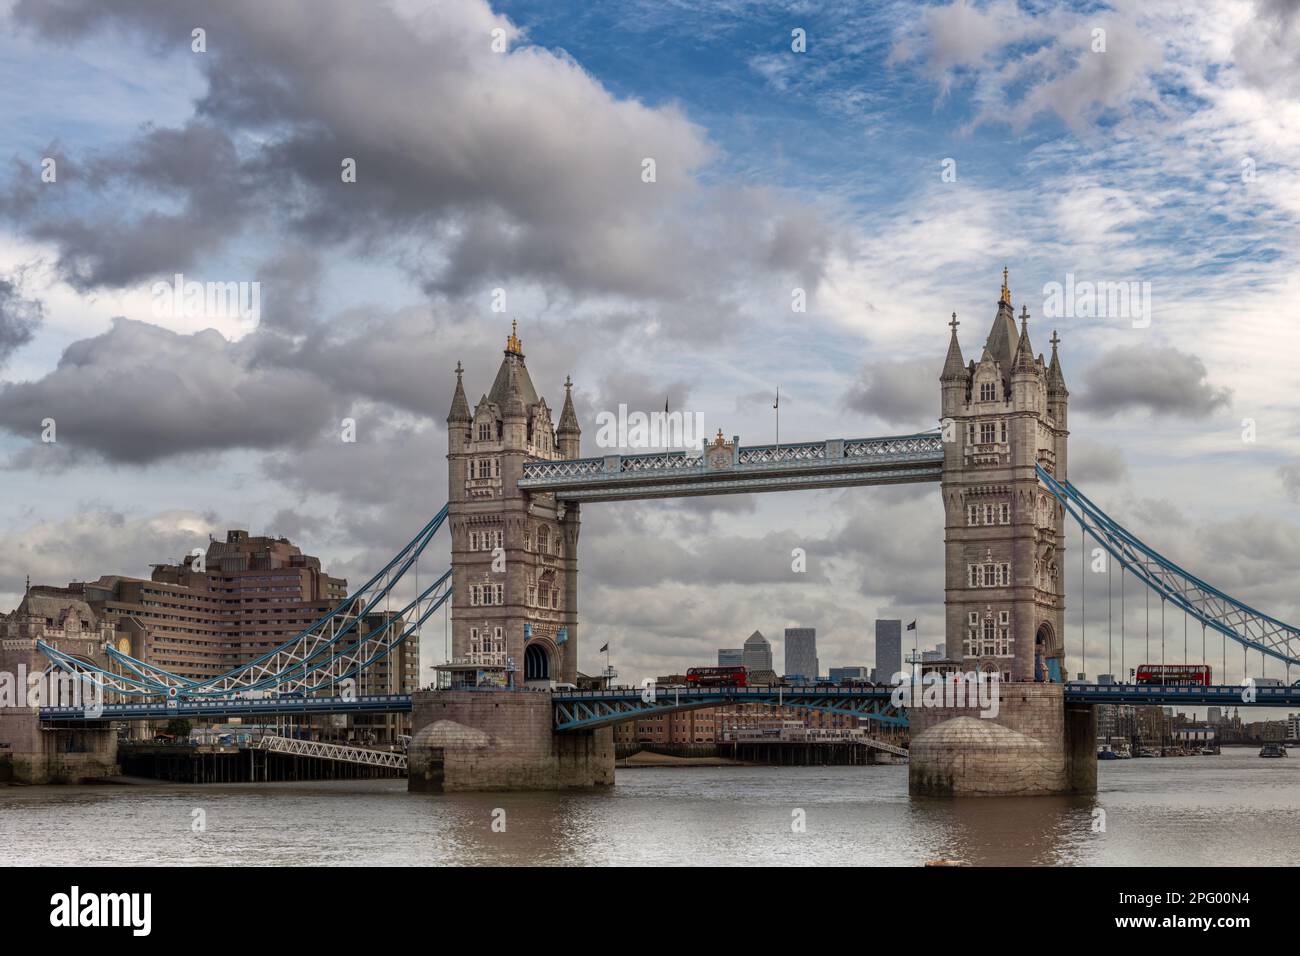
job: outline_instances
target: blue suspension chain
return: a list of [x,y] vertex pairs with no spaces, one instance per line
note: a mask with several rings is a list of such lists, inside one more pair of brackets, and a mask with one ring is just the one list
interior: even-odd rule
[[1081,625],[1081,676],[1086,676],[1086,541],[1083,522],[1080,522],[1081,544]]

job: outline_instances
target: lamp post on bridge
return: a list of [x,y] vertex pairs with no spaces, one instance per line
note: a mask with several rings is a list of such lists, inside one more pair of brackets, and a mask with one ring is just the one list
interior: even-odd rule
[[918,667],[923,661],[922,656],[918,650],[914,650],[912,654],[908,655],[904,661],[912,665],[912,682],[915,687],[918,679]]

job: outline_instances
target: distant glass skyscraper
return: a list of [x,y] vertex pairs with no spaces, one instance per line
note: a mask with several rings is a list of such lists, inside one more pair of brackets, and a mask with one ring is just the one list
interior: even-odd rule
[[890,681],[895,674],[902,671],[902,621],[895,619],[877,619],[875,623],[876,648],[875,652],[876,670],[876,680],[882,682]]
[[734,667],[743,666],[744,662],[744,652],[742,648],[717,649],[717,663],[719,667]]
[[809,627],[785,628],[785,674],[802,676],[814,681],[819,674],[819,663],[816,651],[816,629]]
[[746,641],[743,650],[743,665],[747,670],[754,671],[764,670],[769,671],[773,670],[773,656],[771,643],[757,630]]

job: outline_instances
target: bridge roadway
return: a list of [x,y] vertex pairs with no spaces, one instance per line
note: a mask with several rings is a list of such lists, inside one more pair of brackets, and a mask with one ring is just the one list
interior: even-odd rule
[[862,439],[830,439],[822,441],[743,447],[736,442],[706,445],[701,453],[674,451],[568,460],[525,462],[518,487],[534,493],[548,492],[568,501],[604,501],[853,486],[862,485],[940,481],[943,469],[944,447],[938,432]]
[[[643,688],[561,691],[552,692],[557,732],[605,726],[644,716],[728,704],[772,704],[858,716],[888,724],[905,725],[907,716],[894,711],[890,703],[892,688],[883,684],[876,687],[811,685],[803,686],[690,688],[686,687],[657,687],[653,700],[645,701]],[[47,724],[121,720],[310,715],[328,713],[395,713],[411,711],[411,695],[388,695],[350,698],[336,697],[180,700],[170,705],[162,703],[105,704],[99,712],[76,706],[40,708],[39,718]],[[1239,685],[1196,686],[1120,684],[1085,684],[1072,682],[1066,685],[1066,700],[1073,703],[1300,707],[1300,684],[1285,686],[1260,685],[1253,688],[1254,701],[1247,701],[1247,689]],[[1014,692],[1015,683],[1001,685],[1003,693]]]
[[348,698],[333,697],[217,698],[190,699],[164,703],[148,702],[104,704],[98,716],[87,716],[87,706],[44,707],[40,709],[40,720],[48,722],[97,720],[163,720],[185,718],[221,718],[255,716],[287,716],[334,713],[392,713],[409,712],[411,708],[411,695],[385,695]]

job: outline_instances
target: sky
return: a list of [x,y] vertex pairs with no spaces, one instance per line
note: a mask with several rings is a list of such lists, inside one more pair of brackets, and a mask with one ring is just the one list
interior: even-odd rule
[[[935,428],[951,312],[967,357],[976,357],[994,316],[1004,265],[1037,352],[1056,331],[1070,399],[1070,479],[1132,531],[1198,576],[1282,620],[1300,621],[1300,347],[1294,304],[1300,296],[1300,7],[1285,0],[1084,3],[1024,2],[481,2],[0,0],[0,609],[18,603],[25,579],[53,585],[172,562],[230,528],[284,535],[357,584],[402,546],[446,500],[446,420],[459,360],[472,404],[488,388],[515,319],[537,390],[557,409],[569,374],[589,455],[601,410],[674,407],[752,445],[775,439],[772,397],[780,387],[781,441],[902,434]],[[597,671],[605,642],[623,681],[681,671],[761,629],[782,661],[784,627],[816,626],[821,667],[874,664],[874,619],[917,619],[921,647],[942,643],[942,513],[936,487],[918,485],[584,506],[580,550],[581,670]],[[1140,597],[1106,615],[1106,575],[1068,576],[1068,670],[1117,673],[1147,657]],[[178,273],[191,281],[259,283],[257,315],[213,307],[191,315],[153,294]],[[1115,314],[1052,302],[1053,284],[1134,283],[1146,308]],[[1226,678],[1283,674],[1229,650]],[[435,618],[421,637],[425,663],[443,659],[444,623]],[[1183,620],[1170,612],[1169,660],[1181,660]],[[790,573],[794,547],[807,552],[807,573]],[[1222,672],[1223,648],[1211,637],[1209,659]],[[356,442],[341,441],[345,418],[356,420]]]

